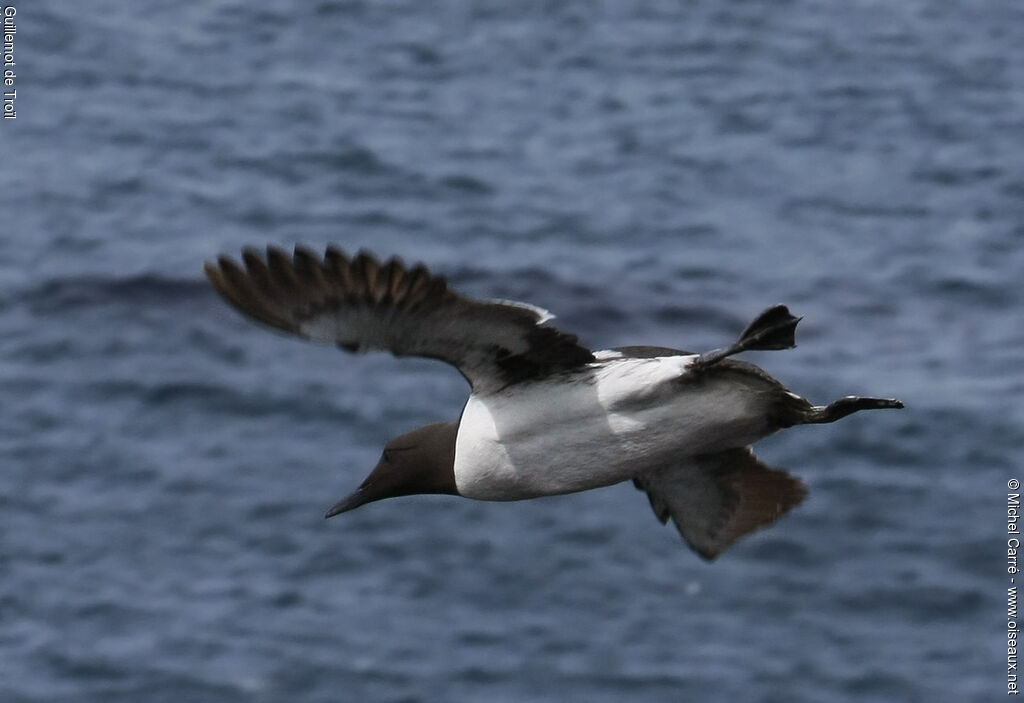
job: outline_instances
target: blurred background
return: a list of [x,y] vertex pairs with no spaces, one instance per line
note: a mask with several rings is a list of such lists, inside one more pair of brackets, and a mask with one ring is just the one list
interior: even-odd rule
[[[1004,487],[1022,468],[1024,388],[1024,9],[1015,3],[847,2],[444,2],[179,3],[99,1],[17,3],[17,120],[0,120],[0,693],[2,701],[983,701],[1003,696]],[[595,348],[641,343],[705,350],[728,343],[761,308],[782,301],[803,317],[795,350],[746,356],[819,404],[849,393],[903,398],[905,412],[863,413],[829,426],[795,428],[758,444],[759,457],[803,477],[811,495],[793,514],[707,565],[655,520],[644,496],[628,485],[523,503],[487,504],[429,495],[382,502],[325,523],[322,512],[361,481],[387,439],[426,422],[456,418],[469,390],[457,373],[439,362],[351,356],[266,332],[232,312],[202,279],[201,262],[246,244],[360,247],[425,263],[468,295],[526,300],[556,312],[559,325]]]

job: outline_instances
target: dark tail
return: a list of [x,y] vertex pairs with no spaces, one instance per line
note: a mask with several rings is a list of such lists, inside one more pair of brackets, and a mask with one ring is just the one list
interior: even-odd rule
[[700,363],[705,366],[713,364],[727,357],[749,350],[780,350],[795,347],[795,329],[801,318],[792,316],[785,305],[776,305],[764,311],[744,329],[736,342],[727,348],[714,350],[701,355]]
[[805,424],[830,423],[861,410],[876,409],[904,409],[904,404],[896,399],[888,399],[848,396],[833,402],[826,406],[812,406],[809,411],[805,412],[803,422]]

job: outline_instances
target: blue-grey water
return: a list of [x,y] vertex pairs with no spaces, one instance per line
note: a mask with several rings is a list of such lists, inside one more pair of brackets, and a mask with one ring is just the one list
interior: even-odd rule
[[[439,2],[185,2],[16,2],[17,119],[0,121],[0,694],[3,702],[218,701],[989,701],[1005,696],[1005,484],[1024,469],[1024,7],[1014,2]],[[803,317],[796,350],[747,355],[796,391],[821,403],[849,393],[902,397],[906,411],[862,413],[832,425],[792,429],[757,445],[762,460],[802,476],[811,496],[789,516],[707,565],[689,551],[630,485],[524,503],[490,504],[439,496],[392,499],[325,522],[322,512],[364,478],[386,439],[423,423],[456,417],[468,390],[458,373],[438,362],[351,356],[266,332],[229,310],[201,277],[202,261],[251,243],[366,248],[425,262],[469,295],[527,300],[555,311],[560,326],[596,348],[641,342],[705,350],[728,342],[763,306],[782,301]]]

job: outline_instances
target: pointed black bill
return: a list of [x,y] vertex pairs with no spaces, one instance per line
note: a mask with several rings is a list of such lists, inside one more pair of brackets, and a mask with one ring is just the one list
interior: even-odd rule
[[325,519],[330,518],[334,516],[354,509],[370,501],[369,497],[363,489],[359,488],[351,494],[337,503],[326,512]]

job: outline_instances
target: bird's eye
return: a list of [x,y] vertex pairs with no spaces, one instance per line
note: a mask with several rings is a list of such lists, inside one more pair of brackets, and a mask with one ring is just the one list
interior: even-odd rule
[[389,450],[385,449],[382,454],[382,460],[387,463],[391,463],[391,454]]

